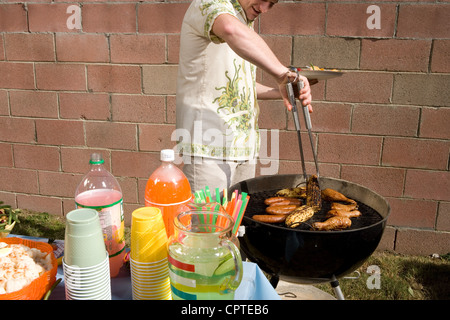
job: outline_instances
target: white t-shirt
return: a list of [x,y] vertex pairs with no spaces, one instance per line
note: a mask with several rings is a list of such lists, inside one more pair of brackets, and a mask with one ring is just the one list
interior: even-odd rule
[[238,56],[226,43],[211,33],[213,22],[221,14],[229,14],[236,17],[249,28],[253,28],[253,22],[247,22],[244,11],[237,0],[193,0],[185,15],[182,25],[180,43],[180,57],[178,71],[176,102],[176,117],[178,149],[183,155],[187,155],[221,159],[238,160],[247,160],[256,158],[259,151],[259,132],[257,122],[259,111],[256,96],[256,67],[252,64]]

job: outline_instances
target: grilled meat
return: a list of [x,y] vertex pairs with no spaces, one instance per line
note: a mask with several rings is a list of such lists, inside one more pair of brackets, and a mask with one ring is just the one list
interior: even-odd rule
[[299,206],[295,205],[273,205],[266,208],[266,213],[278,215],[282,214],[286,215],[291,213],[293,211]]
[[281,223],[285,221],[287,216],[288,215],[279,215],[270,214],[266,215],[253,215],[252,218],[257,221],[268,223]]
[[337,230],[345,229],[350,227],[351,226],[351,222],[350,218],[344,217],[335,216],[330,218],[323,222],[316,222],[312,224],[313,229],[318,230],[324,231]]
[[328,188],[321,190],[321,195],[323,200],[330,201],[330,202],[339,201],[349,203],[356,203],[356,201],[352,199],[347,198],[346,196],[339,192],[335,190]]
[[300,198],[288,197],[273,197],[265,199],[264,203],[267,205],[271,206],[280,205],[287,205],[291,204],[300,205],[302,204],[302,200],[298,199]]
[[287,227],[294,228],[301,224],[302,223],[308,220],[313,216],[315,212],[313,208],[309,206],[305,205],[304,205],[297,208],[291,213],[286,217],[285,223]]
[[338,202],[333,202],[331,205],[331,210],[340,210],[349,211],[356,210],[358,207],[357,203],[346,204],[336,203]]
[[333,210],[329,210],[327,214],[328,217],[334,216],[338,216],[343,217],[352,218],[361,216],[361,212],[357,210],[348,211],[346,210],[341,210],[331,209]]

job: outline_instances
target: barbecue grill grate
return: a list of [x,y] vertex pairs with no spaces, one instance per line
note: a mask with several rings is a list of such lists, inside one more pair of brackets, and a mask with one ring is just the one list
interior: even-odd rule
[[[356,200],[355,200],[358,204],[358,209],[361,213],[361,216],[356,218],[351,218],[352,222],[351,227],[344,230],[354,230],[370,226],[384,219],[376,210]],[[250,194],[250,199],[245,214],[246,217],[250,218],[256,214],[266,214],[265,210],[267,206],[264,202],[264,200],[275,195],[275,194],[279,189],[274,190],[266,190]],[[325,221],[327,213],[330,210],[331,202],[322,200],[322,209],[318,212],[310,219],[304,223],[293,229],[285,227],[284,223],[271,224],[260,222],[259,223],[278,226],[279,227],[283,227],[289,230],[311,230],[312,223]]]

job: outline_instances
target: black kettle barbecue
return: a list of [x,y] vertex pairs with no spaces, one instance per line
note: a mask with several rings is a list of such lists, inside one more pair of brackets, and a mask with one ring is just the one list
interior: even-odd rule
[[247,193],[251,196],[242,223],[245,234],[240,238],[240,246],[243,253],[249,260],[256,263],[269,276],[271,283],[275,288],[279,279],[294,283],[311,284],[330,282],[333,287],[338,298],[344,299],[339,287],[338,279],[351,273],[360,267],[376,249],[382,237],[390,211],[390,205],[384,198],[367,188],[348,181],[325,177],[320,178],[321,189],[331,188],[356,201],[362,216],[354,219],[350,228],[336,231],[317,231],[311,229],[311,224],[315,221],[323,220],[330,205],[327,201],[322,201],[322,209],[318,212],[308,221],[295,228],[288,228],[283,223],[271,224],[254,220],[251,216],[263,213],[267,206],[263,201],[272,196],[280,189],[298,186],[305,182],[302,175],[289,174],[285,175],[262,176],[242,181],[232,186],[229,190],[236,190]]

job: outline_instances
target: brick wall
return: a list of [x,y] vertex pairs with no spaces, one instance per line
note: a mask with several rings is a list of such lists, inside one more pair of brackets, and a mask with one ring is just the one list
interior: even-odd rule
[[[189,1],[120,1],[10,0],[0,2],[0,199],[15,206],[63,215],[74,208],[73,193],[87,169],[90,152],[99,151],[104,155],[107,166],[119,180],[124,191],[125,211],[128,225],[132,210],[143,205],[143,192],[147,178],[158,165],[159,150],[175,145],[171,140],[175,119],[175,91],[180,25]],[[303,66],[311,63],[326,68],[338,68],[346,72],[343,77],[316,84],[313,88],[314,110],[312,121],[322,175],[347,180],[364,185],[386,197],[393,207],[381,248],[416,254],[446,253],[450,251],[450,173],[449,168],[450,124],[450,3],[444,0],[412,1],[340,1],[304,0],[300,2],[283,0],[257,22],[256,28],[285,65]],[[291,115],[285,111],[280,101],[260,102],[261,111],[260,124],[262,128],[279,130],[279,173],[300,173],[296,134]],[[314,172],[311,150],[306,150],[308,172]],[[263,83],[272,84],[268,76],[261,72],[257,75]],[[269,165],[261,160],[260,172]],[[275,146],[269,141],[269,150]]]

